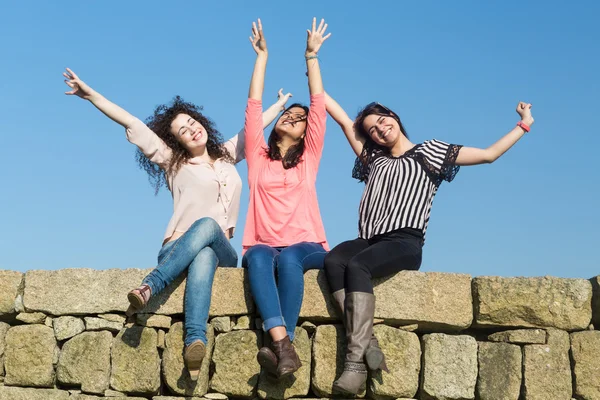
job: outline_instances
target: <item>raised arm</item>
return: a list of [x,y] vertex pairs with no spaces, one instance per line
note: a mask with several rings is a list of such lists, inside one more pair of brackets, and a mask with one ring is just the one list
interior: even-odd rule
[[262,101],[262,97],[264,88],[264,82],[268,57],[267,46],[262,27],[262,23],[260,19],[258,19],[258,26],[253,21],[252,31],[253,35],[250,40],[257,55],[249,89],[249,98],[252,99]]
[[68,95],[75,95],[90,102],[105,115],[125,128],[128,141],[137,146],[147,158],[162,168],[166,168],[172,154],[171,149],[149,128],[141,121],[117,105],[108,100],[90,87],[84,82],[71,70],[68,67],[63,75],[66,79],[65,82],[72,90],[64,93]]
[[528,103],[520,102],[517,107],[516,111],[520,115],[521,119],[519,124],[499,140],[488,148],[484,149],[469,147],[462,147],[459,152],[455,164],[461,166],[477,165],[494,162],[507,151],[527,132],[522,126],[529,128],[534,122],[531,112],[532,105]]
[[[284,94],[281,88],[278,93],[278,100],[266,110],[262,114],[263,130],[271,124],[277,117],[281,111],[285,109],[285,106],[288,100],[293,95],[290,93]],[[244,149],[245,143],[245,134],[244,136],[245,127],[239,132],[225,143],[226,148],[234,159],[236,163],[242,161],[245,157],[245,153]]]
[[325,95],[325,103],[327,111],[334,120],[340,125],[350,145],[357,156],[360,156],[365,142],[365,139],[356,133],[354,129],[354,123],[340,105],[326,92]]
[[324,90],[321,75],[318,58],[318,52],[324,41],[328,39],[331,35],[331,32],[325,36],[324,35],[328,25],[325,22],[323,18],[317,28],[316,26],[316,18],[313,18],[312,25],[312,30],[307,30],[307,44],[305,53],[305,57],[307,65],[307,71],[309,87],[309,91],[311,95],[315,95],[323,93]]
[[252,35],[249,39],[256,54],[256,59],[250,85],[247,105],[245,114],[244,135],[244,151],[250,171],[256,160],[261,149],[266,147],[266,143],[264,138],[264,134],[262,111],[262,99],[268,54],[266,41],[263,31],[262,23],[259,18],[257,23],[252,23]]
[[84,82],[70,69],[66,67],[66,72],[63,72],[63,76],[66,78],[65,83],[73,90],[64,93],[68,95],[75,95],[83,99],[90,101],[94,106],[108,117],[122,126],[127,128],[135,118],[122,108],[108,100],[99,93],[94,90]]

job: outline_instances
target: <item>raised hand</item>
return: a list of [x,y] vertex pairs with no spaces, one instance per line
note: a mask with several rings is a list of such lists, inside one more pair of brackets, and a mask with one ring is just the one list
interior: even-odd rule
[[66,95],[75,95],[84,99],[89,100],[95,91],[84,82],[70,69],[66,67],[66,72],[63,72],[63,76],[66,78],[65,83],[73,90],[65,92]]
[[292,94],[290,93],[284,94],[283,92],[283,88],[281,88],[278,92],[278,97],[277,104],[280,105],[281,109],[281,110],[285,110],[285,106],[290,97],[292,97]]
[[317,28],[316,26],[316,18],[313,18],[312,25],[312,30],[307,30],[308,36],[305,56],[316,55],[324,41],[328,39],[331,35],[331,33],[324,35],[328,25],[325,22],[323,18]]
[[252,22],[252,36],[249,38],[256,53],[259,54],[267,54],[267,46],[262,27],[262,23],[259,17],[258,23]]
[[525,124],[529,125],[533,124],[534,120],[531,113],[532,104],[523,102],[519,102],[517,106],[516,111],[520,116],[522,120]]

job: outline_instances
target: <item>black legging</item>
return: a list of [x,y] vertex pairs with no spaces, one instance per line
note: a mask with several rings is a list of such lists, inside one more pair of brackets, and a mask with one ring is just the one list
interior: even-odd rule
[[403,270],[418,270],[421,264],[422,256],[422,237],[419,232],[411,229],[402,229],[396,231],[377,236],[368,240],[359,238],[354,240],[343,242],[333,248],[325,258],[325,269],[332,292],[346,288],[346,293],[355,292],[373,293],[372,278],[379,278],[388,276]]

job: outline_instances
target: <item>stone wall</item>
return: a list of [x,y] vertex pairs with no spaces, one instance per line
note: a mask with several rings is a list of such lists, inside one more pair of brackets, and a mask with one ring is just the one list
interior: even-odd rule
[[[111,270],[69,269],[56,271],[0,272],[0,350],[0,400],[37,400],[148,399],[161,400],[188,399],[265,398],[282,399],[291,397],[332,398],[332,383],[342,370],[344,335],[323,274],[313,270],[305,275],[305,293],[295,345],[304,366],[290,379],[275,383],[267,378],[255,360],[258,348],[268,340],[258,328],[261,324],[250,296],[244,269],[217,269],[210,312],[209,344],[198,382],[191,382],[183,365],[183,284],[180,280],[152,300],[144,312],[126,319],[126,293],[140,282],[149,270]],[[600,400],[600,333],[592,324],[600,328],[600,277],[585,279],[476,277],[459,274],[403,272],[377,283],[376,332],[391,372],[371,374],[364,396],[374,399],[503,400]]]

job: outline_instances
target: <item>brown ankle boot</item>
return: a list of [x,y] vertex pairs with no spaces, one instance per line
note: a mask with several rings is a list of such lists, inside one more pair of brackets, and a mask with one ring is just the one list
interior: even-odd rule
[[260,366],[266,370],[267,374],[270,378],[278,379],[277,371],[278,361],[276,354],[268,347],[262,347],[259,351],[257,355],[257,360]]
[[293,373],[299,369],[302,365],[293,345],[290,340],[289,336],[287,336],[278,341],[274,341],[270,344],[273,351],[277,358],[277,367],[276,372],[278,379],[280,379]]

